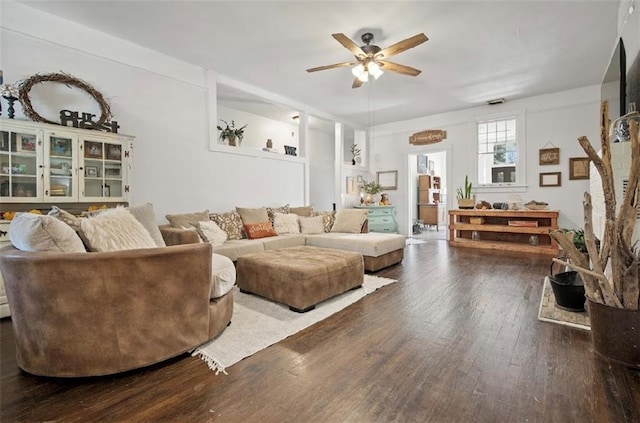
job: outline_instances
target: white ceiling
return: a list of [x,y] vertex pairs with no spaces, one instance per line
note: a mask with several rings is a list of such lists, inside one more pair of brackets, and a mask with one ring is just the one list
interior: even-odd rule
[[[597,0],[423,1],[264,1],[34,1],[26,0],[22,3],[211,70],[232,79],[255,86],[361,125],[378,124],[477,106],[488,100],[501,97],[510,100],[600,83],[615,45],[619,0]],[[358,89],[350,88],[353,78],[348,67],[312,73],[305,72],[307,68],[351,60],[354,56],[330,36],[340,31],[358,43],[363,32],[373,32],[375,44],[384,47],[423,31],[430,41],[394,57],[392,61],[421,69],[422,73],[416,78],[388,72],[375,82]],[[242,101],[248,108],[251,101]],[[220,90],[230,96],[235,93]]]

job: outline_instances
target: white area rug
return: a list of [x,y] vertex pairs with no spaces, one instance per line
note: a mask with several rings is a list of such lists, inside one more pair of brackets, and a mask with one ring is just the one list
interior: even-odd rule
[[396,280],[366,275],[362,287],[347,292],[341,295],[321,303],[314,309],[305,313],[298,313],[289,310],[288,306],[253,295],[242,293],[234,286],[234,310],[231,325],[217,338],[197,348],[191,355],[201,357],[216,374],[222,372],[226,374],[225,368],[230,366],[255,353],[294,334],[299,331],[343,309],[383,286],[396,282]]

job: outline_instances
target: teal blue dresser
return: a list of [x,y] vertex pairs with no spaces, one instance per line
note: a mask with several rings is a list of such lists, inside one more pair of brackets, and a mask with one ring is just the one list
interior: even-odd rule
[[395,217],[394,212],[395,206],[357,206],[355,208],[368,210],[368,228],[369,232],[397,233],[398,229],[398,223]]

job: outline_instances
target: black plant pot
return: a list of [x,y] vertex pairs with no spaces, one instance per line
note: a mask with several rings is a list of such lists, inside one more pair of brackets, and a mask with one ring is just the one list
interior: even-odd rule
[[549,277],[551,285],[555,298],[557,306],[562,309],[573,312],[581,312],[585,310],[585,291],[584,286],[576,271],[571,271],[553,274],[553,268]]

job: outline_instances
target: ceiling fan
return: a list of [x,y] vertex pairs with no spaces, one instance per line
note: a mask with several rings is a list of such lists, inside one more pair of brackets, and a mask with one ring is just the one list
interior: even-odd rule
[[373,40],[373,34],[367,32],[362,35],[361,39],[364,45],[359,47],[355,42],[345,35],[341,33],[331,34],[337,41],[354,54],[356,61],[344,62],[307,69],[307,72],[313,72],[341,67],[357,65],[351,70],[355,77],[351,88],[357,88],[367,81],[370,74],[376,79],[385,71],[390,71],[399,73],[404,75],[415,76],[420,74],[422,70],[388,61],[387,58],[419,45],[429,40],[424,33],[417,34],[383,49],[376,45],[370,44]]

